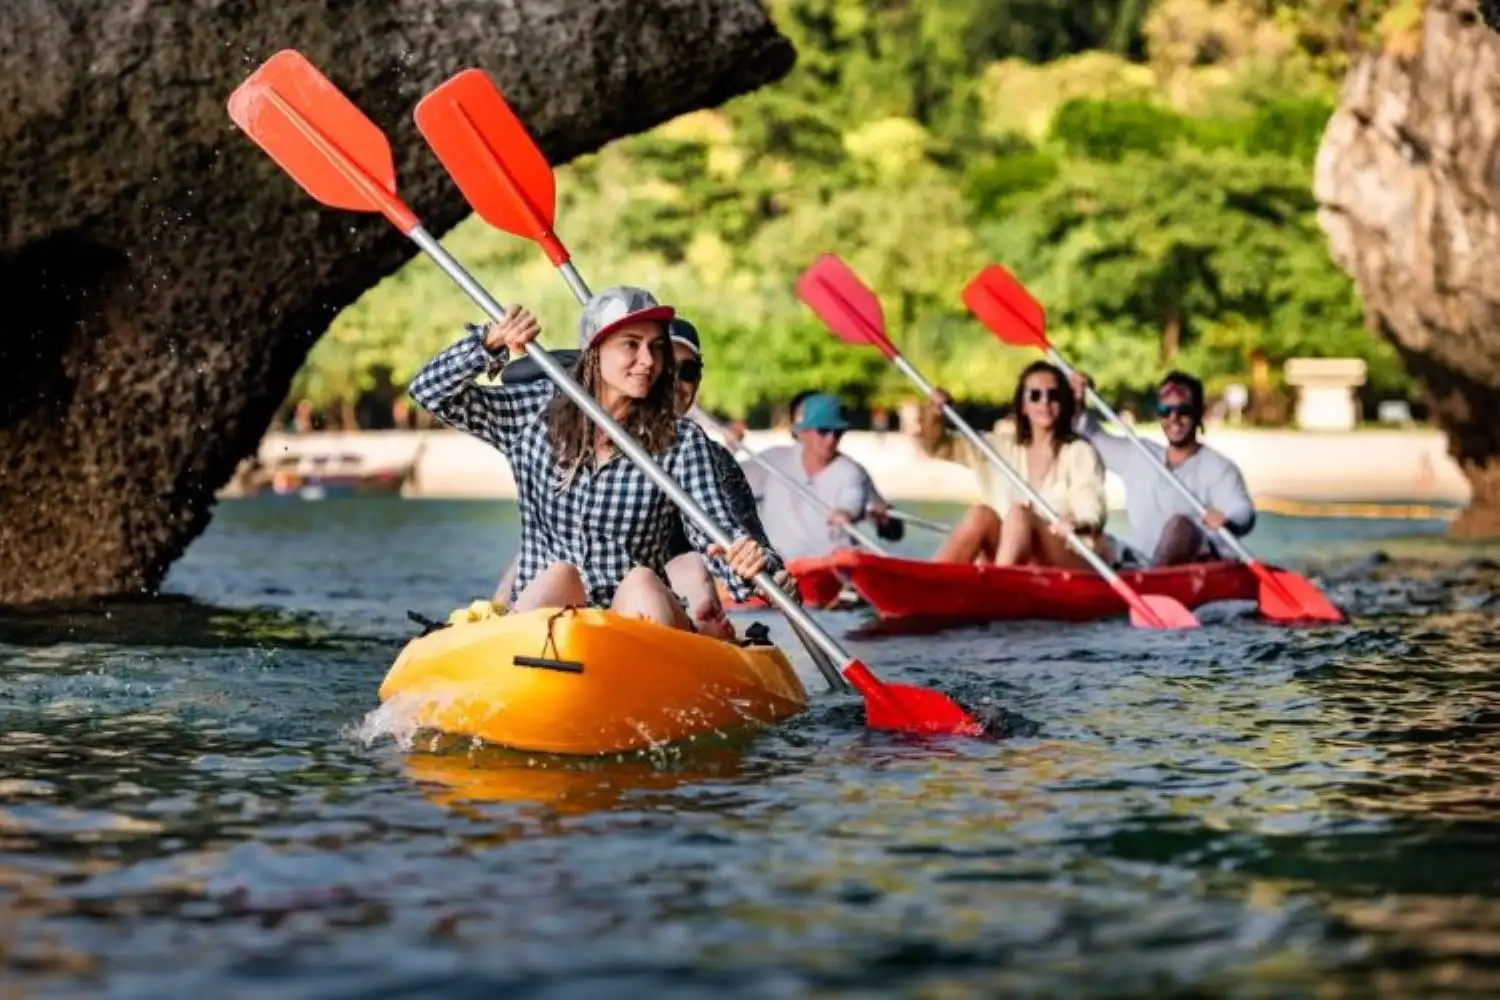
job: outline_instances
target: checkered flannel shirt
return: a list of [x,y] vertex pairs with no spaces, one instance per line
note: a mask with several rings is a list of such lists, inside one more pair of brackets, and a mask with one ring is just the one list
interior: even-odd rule
[[[731,452],[720,443],[709,441],[716,466],[719,486],[736,519],[763,548],[769,551],[774,550],[765,531],[754,494],[742,468]],[[668,550],[669,558],[691,551],[695,551],[695,547],[687,536],[684,527],[688,518],[677,511],[678,523],[674,525]]]
[[[592,606],[608,606],[625,575],[637,566],[649,567],[663,580],[677,510],[669,497],[641,470],[621,454],[601,467],[587,461],[566,489],[559,489],[560,481],[542,414],[559,389],[549,378],[517,385],[476,385],[480,375],[497,376],[508,358],[508,351],[489,352],[483,345],[484,328],[470,324],[466,336],[428,361],[408,388],[413,399],[440,421],[473,434],[506,455],[518,487],[522,521],[520,567],[510,596],[512,601],[538,573],[553,564],[565,561],[579,570]],[[695,422],[681,420],[673,447],[652,457],[732,539],[753,533],[737,517],[723,494],[712,442]],[[738,601],[747,599],[755,593],[753,584],[735,575],[721,559],[706,557],[707,565]],[[681,518],[693,547],[704,554],[712,540],[689,518]],[[773,574],[785,568],[782,559],[769,549],[766,570]]]

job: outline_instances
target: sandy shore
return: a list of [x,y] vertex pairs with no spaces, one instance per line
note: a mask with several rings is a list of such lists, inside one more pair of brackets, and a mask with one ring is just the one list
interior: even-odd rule
[[[1256,499],[1328,500],[1467,502],[1471,489],[1447,451],[1441,432],[1368,430],[1345,433],[1215,429],[1204,440],[1239,464]],[[514,498],[514,482],[505,458],[471,436],[451,431],[288,434],[272,433],[263,440],[259,455],[269,464],[284,455],[358,455],[366,467],[402,465],[417,457],[416,475],[406,495],[427,498]],[[910,439],[895,433],[853,432],[845,436],[844,451],[867,467],[880,490],[892,501],[969,501],[978,499],[973,476],[960,466],[923,457]],[[783,431],[751,431],[745,443],[755,451],[790,440]],[[1116,477],[1108,477],[1111,505],[1123,506],[1123,493]]]

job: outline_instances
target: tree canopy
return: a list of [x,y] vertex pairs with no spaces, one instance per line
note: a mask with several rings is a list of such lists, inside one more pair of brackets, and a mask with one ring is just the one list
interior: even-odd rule
[[[1352,282],[1332,263],[1315,217],[1311,168],[1352,44],[1377,37],[1396,44],[1412,30],[1421,0],[1349,5],[1320,0],[770,0],[774,18],[800,51],[796,70],[778,84],[619,142],[559,169],[559,229],[591,285],[636,284],[653,289],[697,324],[706,341],[705,403],[735,415],[760,412],[806,386],[839,391],[853,404],[891,403],[910,396],[909,386],[877,355],[835,342],[791,293],[796,275],[821,251],[839,252],[881,296],[894,338],[912,360],[960,399],[998,404],[1033,353],[1002,346],[963,310],[960,289],[982,265],[997,260],[1015,271],[1045,305],[1054,340],[1111,393],[1139,393],[1170,364],[1196,371],[1212,387],[1247,378],[1255,358],[1276,367],[1293,356],[1357,356],[1368,361],[1371,393],[1402,395],[1413,389],[1392,348],[1366,329]],[[307,360],[293,393],[320,401],[355,393],[372,364],[385,364],[403,381],[477,314],[433,265],[419,258],[342,312]],[[543,317],[546,345],[571,346],[578,307],[538,250],[470,218],[444,241],[503,302],[523,301]]]

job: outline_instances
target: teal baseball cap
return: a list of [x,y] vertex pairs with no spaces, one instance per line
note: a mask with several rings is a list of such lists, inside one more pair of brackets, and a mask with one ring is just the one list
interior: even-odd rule
[[844,416],[841,404],[837,397],[830,394],[818,393],[807,397],[801,404],[801,417],[797,426],[797,430],[846,431],[850,426]]

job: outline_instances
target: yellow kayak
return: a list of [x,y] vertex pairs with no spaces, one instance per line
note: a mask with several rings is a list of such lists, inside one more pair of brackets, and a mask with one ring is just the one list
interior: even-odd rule
[[597,609],[543,609],[455,623],[410,641],[387,674],[378,694],[383,703],[400,697],[420,727],[479,738],[493,745],[543,753],[598,755],[631,751],[783,720],[806,708],[807,692],[784,654],[775,645],[737,645]]
[[685,784],[726,782],[742,775],[741,749],[730,745],[716,744],[694,750],[666,766],[641,757],[560,763],[555,759],[544,765],[510,751],[472,751],[468,754],[415,752],[407,755],[403,770],[432,802],[462,812],[472,805],[499,803],[540,806],[560,815],[582,815],[621,807],[645,808]]

